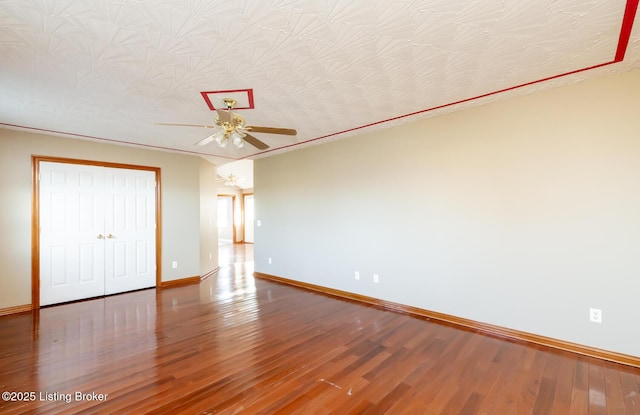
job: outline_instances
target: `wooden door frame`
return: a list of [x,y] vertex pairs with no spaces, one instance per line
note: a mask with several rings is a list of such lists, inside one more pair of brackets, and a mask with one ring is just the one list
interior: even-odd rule
[[146,166],[90,160],[45,156],[32,155],[32,246],[31,248],[32,254],[31,262],[32,286],[31,292],[32,296],[32,309],[37,311],[40,307],[40,221],[40,212],[40,162],[47,162],[88,165],[91,166],[137,170],[154,171],[156,180],[155,199],[156,230],[155,235],[156,265],[156,290],[161,286],[161,266],[162,262],[161,251],[162,234],[161,183],[161,169],[157,167]]
[[[254,197],[254,207],[255,205],[255,199],[253,191],[252,193],[243,193],[242,196],[241,213],[242,211],[242,224],[241,222],[243,241],[245,243],[251,243],[253,244],[255,242],[247,242],[246,239],[246,212],[245,199],[248,195]],[[255,213],[254,211],[254,215],[255,217]],[[254,220],[255,222],[255,218],[254,216]]]
[[231,197],[232,199],[232,205],[231,203],[232,211],[231,215],[232,217],[232,232],[233,230],[232,242],[233,244],[237,243],[235,215],[235,205],[236,195],[234,194],[219,193],[216,197]]

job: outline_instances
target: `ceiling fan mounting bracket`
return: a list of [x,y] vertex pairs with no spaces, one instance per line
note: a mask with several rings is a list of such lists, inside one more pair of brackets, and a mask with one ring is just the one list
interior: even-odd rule
[[235,99],[231,98],[225,98],[222,100],[228,110],[232,110],[237,102]]

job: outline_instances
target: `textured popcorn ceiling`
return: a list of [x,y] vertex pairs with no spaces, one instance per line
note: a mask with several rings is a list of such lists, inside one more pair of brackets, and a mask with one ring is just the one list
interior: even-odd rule
[[[640,36],[632,18],[638,6],[638,0],[393,0],[327,0],[323,1],[265,0],[154,0],[0,0],[0,126],[28,129],[86,139],[125,143],[199,154],[217,163],[270,155],[378,129],[501,98],[640,67]],[[206,129],[159,126],[154,123],[211,124],[215,115],[201,93],[224,90],[252,90],[254,107],[237,111],[252,125],[297,128],[297,137],[254,134],[273,148],[263,153],[248,145],[243,150],[218,148],[214,143],[198,148],[192,144],[210,134]],[[622,39],[633,26],[628,46]]]

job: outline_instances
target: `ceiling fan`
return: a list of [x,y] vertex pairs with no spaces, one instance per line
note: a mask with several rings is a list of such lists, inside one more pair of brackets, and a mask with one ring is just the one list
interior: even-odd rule
[[298,132],[294,129],[270,127],[251,126],[247,126],[243,117],[232,112],[232,110],[236,104],[236,100],[231,98],[224,98],[222,102],[226,105],[226,110],[215,108],[218,115],[215,121],[215,125],[174,124],[166,123],[158,123],[158,125],[179,126],[209,128],[217,130],[213,134],[195,143],[194,145],[203,146],[215,141],[219,146],[225,148],[230,140],[235,146],[239,148],[243,147],[245,142],[261,150],[269,149],[268,145],[250,134],[249,132],[288,135],[295,136]]
[[239,186],[247,180],[232,173],[228,174],[223,176],[218,176],[217,180],[219,183],[223,183],[226,186]]

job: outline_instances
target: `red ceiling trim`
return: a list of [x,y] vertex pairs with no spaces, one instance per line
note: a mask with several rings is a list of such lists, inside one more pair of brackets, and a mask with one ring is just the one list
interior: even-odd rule
[[436,106],[410,113],[378,121],[352,128],[336,132],[304,141],[267,150],[246,157],[263,154],[282,149],[292,147],[327,138],[350,132],[405,118],[445,108],[498,94],[512,90],[566,76],[614,64],[616,62],[608,62],[603,64],[600,64],[585,68],[529,82],[495,91],[449,103]]
[[[602,67],[623,61],[627,49],[640,0],[627,0],[621,26],[620,34],[615,56],[612,61],[556,75],[506,88],[453,102],[390,118],[340,131],[292,144],[274,148],[239,158],[177,149],[170,147],[142,144],[113,139],[46,129],[5,123],[0,122],[0,125],[17,128],[89,139],[161,150],[166,150],[189,154],[214,156],[234,160],[240,160],[254,156],[268,153],[282,149],[289,148],[350,132],[424,113],[480,99],[512,90],[582,72]],[[235,109],[254,109],[254,98],[252,89],[237,89],[235,90],[207,91],[200,92],[210,110],[215,112],[215,108],[208,95],[214,93],[228,93],[247,92],[249,106]]]
[[491,92],[449,103],[386,119],[329,134],[303,141],[255,153],[244,158],[260,155],[283,149],[294,147],[304,144],[350,132],[393,121],[416,115],[425,113],[476,100],[539,83],[606,66],[616,63],[621,62],[624,58],[632,30],[635,17],[640,1],[640,0],[627,0],[623,17],[619,39],[614,60],[600,64],[544,78]]
[[215,111],[216,109],[211,100],[209,96],[211,94],[234,93],[243,92],[247,93],[248,105],[247,107],[234,107],[234,110],[254,109],[254,102],[253,89],[249,88],[247,89],[226,90],[212,91],[204,91],[200,92],[205,101],[205,102],[211,111]]
[[632,30],[635,17],[638,7],[640,0],[627,0],[626,6],[623,20],[617,49],[615,57],[615,62],[621,62],[624,58]]

